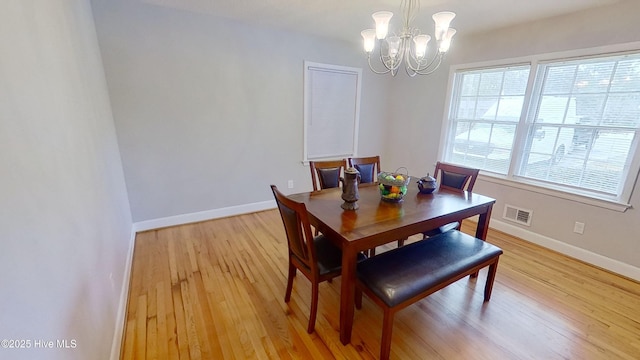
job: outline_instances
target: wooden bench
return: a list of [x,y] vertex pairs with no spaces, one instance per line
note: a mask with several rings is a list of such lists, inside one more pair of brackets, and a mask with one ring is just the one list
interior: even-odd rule
[[[358,289],[366,294],[383,309],[384,313],[380,355],[380,359],[389,359],[394,315],[398,311],[449,285],[468,275],[476,274],[480,269],[490,266],[484,290],[484,301],[488,301],[490,298],[499,258],[502,253],[502,249],[456,230],[452,230],[442,234],[386,252],[366,260],[358,264]],[[356,307],[361,309],[361,291],[356,292]]]

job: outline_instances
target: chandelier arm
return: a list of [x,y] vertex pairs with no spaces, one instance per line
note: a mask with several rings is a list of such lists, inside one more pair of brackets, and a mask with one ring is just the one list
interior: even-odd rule
[[438,68],[441,62],[442,58],[444,54],[439,52],[437,52],[431,60],[425,67],[416,69],[419,71],[424,71],[431,68],[437,60],[437,64],[435,66],[434,70]]
[[[437,62],[435,66],[434,70],[438,68],[445,53],[438,52],[433,55],[433,57],[426,65],[422,66],[420,64],[413,56],[407,57],[406,62],[406,66],[412,70],[418,72],[422,72],[431,68]],[[412,59],[415,63],[415,67],[412,61]]]
[[[369,63],[371,70],[379,74],[385,74],[391,72],[392,76],[396,75],[399,68],[403,61],[403,50],[399,51],[399,57],[396,57],[395,59],[388,54],[385,57],[382,44],[383,44],[384,40],[379,40],[379,59],[382,64],[387,70],[382,72],[376,72],[373,68],[370,62],[370,56],[369,59]],[[404,47],[404,39],[402,40],[401,49],[405,48]]]
[[416,74],[417,76],[417,72],[409,67],[405,66],[405,70],[406,74],[410,77],[415,77]]
[[386,69],[387,70],[381,71],[375,70],[371,62],[371,57],[369,54],[367,57],[370,70],[376,74],[382,75],[391,72],[391,69],[387,68],[387,67],[384,62],[382,62]]
[[435,59],[434,57],[434,62],[436,59],[438,60],[435,66],[431,69],[427,71],[424,70],[426,70],[433,64],[433,60],[428,66],[423,69],[418,71],[414,70],[415,73],[419,75],[427,75],[431,74],[436,71],[439,67],[442,61],[443,55],[443,53],[439,53]]
[[402,63],[403,59],[401,55],[400,58],[394,59],[388,56],[386,61],[382,55],[381,54],[380,59],[380,60],[384,67],[394,76],[397,74],[397,71]]

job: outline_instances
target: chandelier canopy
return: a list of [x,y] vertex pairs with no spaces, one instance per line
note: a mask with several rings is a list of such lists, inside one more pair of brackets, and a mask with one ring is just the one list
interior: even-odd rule
[[[364,48],[367,55],[369,67],[375,74],[385,74],[390,73],[394,77],[403,63],[406,73],[412,77],[416,75],[427,75],[433,73],[440,65],[443,57],[448,50],[456,30],[449,26],[456,14],[449,11],[438,12],[432,16],[435,23],[435,34],[436,48],[431,57],[427,55],[428,44],[431,39],[431,35],[421,34],[420,30],[410,25],[420,10],[420,0],[401,0],[400,7],[404,17],[401,31],[397,34],[388,34],[390,20],[393,16],[393,12],[385,11],[376,12],[372,16],[376,24],[376,29],[368,29],[361,32],[364,42]],[[372,64],[371,56],[376,46],[377,39],[379,50],[379,59],[385,69],[376,70]]]

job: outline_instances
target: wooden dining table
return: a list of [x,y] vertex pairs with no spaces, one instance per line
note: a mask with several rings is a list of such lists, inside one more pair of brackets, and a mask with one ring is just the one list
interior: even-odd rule
[[344,210],[340,207],[343,202],[341,188],[328,189],[312,192],[294,194],[287,196],[296,201],[305,203],[311,224],[342,249],[343,255],[342,262],[340,304],[340,338],[343,345],[350,343],[353,324],[357,253],[408,237],[446,224],[479,215],[475,237],[482,239],[486,239],[491,212],[496,199],[471,192],[439,189],[430,194],[421,194],[413,181],[401,202],[382,201],[377,184],[359,184],[358,210]]

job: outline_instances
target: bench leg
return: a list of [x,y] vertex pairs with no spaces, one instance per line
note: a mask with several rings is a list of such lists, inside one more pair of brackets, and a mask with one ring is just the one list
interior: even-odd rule
[[392,337],[393,323],[395,312],[391,309],[385,307],[384,312],[381,343],[380,358],[381,360],[385,360],[389,359],[390,353],[391,343]]
[[484,300],[485,302],[490,300],[491,295],[497,269],[498,263],[498,258],[496,258],[495,262],[490,265],[489,268],[486,282],[485,287],[484,296]]

